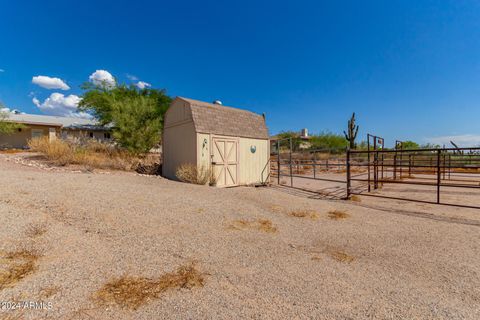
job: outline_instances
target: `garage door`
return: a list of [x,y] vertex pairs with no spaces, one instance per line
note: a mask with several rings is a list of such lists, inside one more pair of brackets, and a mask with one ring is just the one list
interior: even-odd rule
[[216,181],[217,186],[234,186],[238,184],[237,178],[238,164],[238,143],[236,140],[221,138],[213,138],[212,163],[213,171]]

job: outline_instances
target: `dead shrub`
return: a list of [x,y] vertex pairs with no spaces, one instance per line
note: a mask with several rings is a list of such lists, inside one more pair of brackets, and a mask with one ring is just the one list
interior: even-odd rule
[[139,164],[143,162],[143,158],[139,156],[134,155],[111,144],[103,143],[92,139],[82,140],[65,140],[57,139],[50,141],[48,137],[40,137],[29,140],[28,145],[31,150],[37,152],[42,153],[46,159],[56,165],[62,166],[71,165],[80,165],[84,166],[89,170],[96,168],[101,169],[130,170],[137,168]]
[[2,254],[0,261],[2,267],[0,270],[0,290],[10,287],[14,286],[15,284],[34,272],[37,270],[36,262],[39,257],[36,253],[24,250],[8,253]]
[[349,200],[355,202],[361,202],[361,198],[360,197],[356,195],[351,195],[353,196],[350,196]]
[[311,210],[296,210],[289,212],[289,215],[293,217],[302,218],[307,218],[314,219],[314,220],[318,218],[318,214],[315,211]]
[[12,154],[21,153],[25,152],[25,150],[19,149],[0,149],[0,154]]
[[268,233],[276,233],[277,229],[270,220],[266,219],[258,219],[253,221],[245,220],[235,220],[229,227],[230,229],[237,230],[250,229],[254,229]]
[[41,289],[39,293],[39,297],[42,299],[46,299],[51,297],[59,292],[60,292],[60,288],[57,286],[52,286],[48,287]]
[[203,287],[205,282],[204,274],[197,270],[194,263],[178,268],[175,272],[167,273],[156,279],[141,277],[125,276],[108,282],[93,295],[93,299],[101,305],[116,305],[125,308],[136,309],[150,300],[158,298],[161,294],[170,289],[183,288]]
[[351,216],[347,213],[343,211],[337,210],[333,210],[328,212],[328,217],[333,220],[337,220],[346,219],[350,217]]
[[210,185],[215,185],[216,181],[215,180],[214,175],[211,169],[204,166],[198,166],[191,164],[181,164],[176,170],[176,176],[179,180],[183,182],[196,184],[203,185],[209,184]]
[[346,263],[350,263],[354,261],[355,259],[356,258],[350,255],[345,252],[337,250],[331,250],[327,252],[329,253],[330,257],[337,261]]
[[45,225],[41,224],[32,224],[27,227],[26,234],[29,237],[34,238],[39,237],[46,233],[47,231],[47,229]]

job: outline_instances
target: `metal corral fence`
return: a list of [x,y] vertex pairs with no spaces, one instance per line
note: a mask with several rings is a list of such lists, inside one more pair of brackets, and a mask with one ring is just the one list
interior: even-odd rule
[[[347,155],[347,197],[355,194],[421,202],[475,208],[480,208],[480,168],[480,147],[470,148],[416,149],[408,150],[399,149],[391,150],[348,150]],[[408,192],[397,188],[383,192],[384,186],[388,184],[417,186]],[[367,177],[357,177],[352,175],[352,166],[366,168]],[[367,184],[367,190],[360,191],[352,187],[356,183]],[[397,193],[405,193],[408,197],[399,197]],[[462,194],[472,196],[467,200]],[[425,198],[433,193],[433,199]],[[426,195],[416,199],[414,195]],[[470,202],[478,199],[478,204]],[[457,192],[462,189],[470,192]],[[374,190],[374,193],[367,193]]]
[[291,139],[276,140],[272,143],[270,163],[270,181],[274,184],[315,192],[328,198],[347,199],[354,195],[370,196],[427,203],[448,205],[472,208],[480,208],[480,148],[415,149],[411,150],[395,149],[391,150],[383,149],[383,138],[370,135],[374,142],[368,146],[369,150],[326,149],[314,150],[295,150]]

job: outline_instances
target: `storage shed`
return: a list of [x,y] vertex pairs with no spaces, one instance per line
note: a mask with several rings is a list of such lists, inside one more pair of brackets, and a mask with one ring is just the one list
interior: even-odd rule
[[172,179],[176,179],[176,169],[183,164],[193,164],[200,168],[211,169],[216,179],[216,185],[220,187],[255,184],[266,182],[269,174],[269,136],[267,127],[263,116],[245,110],[224,106],[219,103],[208,103],[187,98],[177,97],[172,103],[165,115],[162,146],[163,150],[163,176]]

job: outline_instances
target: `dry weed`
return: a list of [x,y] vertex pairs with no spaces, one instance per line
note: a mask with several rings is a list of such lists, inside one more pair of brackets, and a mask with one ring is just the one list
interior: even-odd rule
[[23,250],[9,253],[2,254],[0,261],[0,265],[3,267],[0,270],[0,290],[10,287],[14,286],[15,284],[34,272],[37,270],[36,262],[39,257],[38,255],[30,251]]
[[336,250],[329,250],[328,253],[333,259],[340,262],[349,263],[353,262],[355,259],[355,257],[351,256],[348,254],[342,251]]
[[176,170],[176,176],[179,180],[183,182],[196,184],[203,185],[209,184],[210,185],[215,185],[216,182],[212,170],[203,166],[198,167],[198,166],[191,164],[181,164]]
[[318,214],[315,211],[311,210],[295,210],[290,212],[289,211],[289,215],[293,217],[302,218],[309,218],[314,220],[318,218]]
[[235,220],[229,227],[229,228],[234,230],[253,229],[269,233],[275,233],[277,232],[277,228],[273,225],[271,221],[267,219],[258,219],[253,221],[245,220]]
[[50,141],[47,137],[29,139],[28,145],[31,150],[42,153],[46,159],[56,165],[62,166],[71,165],[79,165],[84,166],[88,170],[95,168],[102,169],[131,170],[139,166],[143,160],[131,154],[114,146],[90,139],[83,142],[77,141],[69,141],[58,139]]
[[156,279],[152,279],[141,277],[125,276],[111,281],[107,283],[99,290],[94,294],[93,298],[101,305],[109,305],[113,304],[125,308],[136,309],[150,300],[158,298],[161,294],[170,289],[181,288],[203,287],[205,282],[204,275],[195,268],[195,263],[190,264],[179,268],[174,272],[168,273]]
[[28,226],[26,231],[26,235],[31,238],[36,238],[41,236],[47,232],[47,229],[45,225],[41,224],[33,224]]
[[349,200],[352,201],[357,202],[361,202],[361,198],[360,197],[356,195],[351,195],[353,196],[350,196]]
[[12,154],[21,153],[25,152],[25,150],[19,149],[0,149],[0,154]]
[[47,299],[51,297],[60,291],[60,288],[56,286],[52,286],[50,287],[44,288],[40,290],[39,295],[40,298],[43,299]]
[[333,210],[328,212],[328,217],[333,220],[338,220],[345,219],[351,216],[347,213],[343,211],[337,210]]

